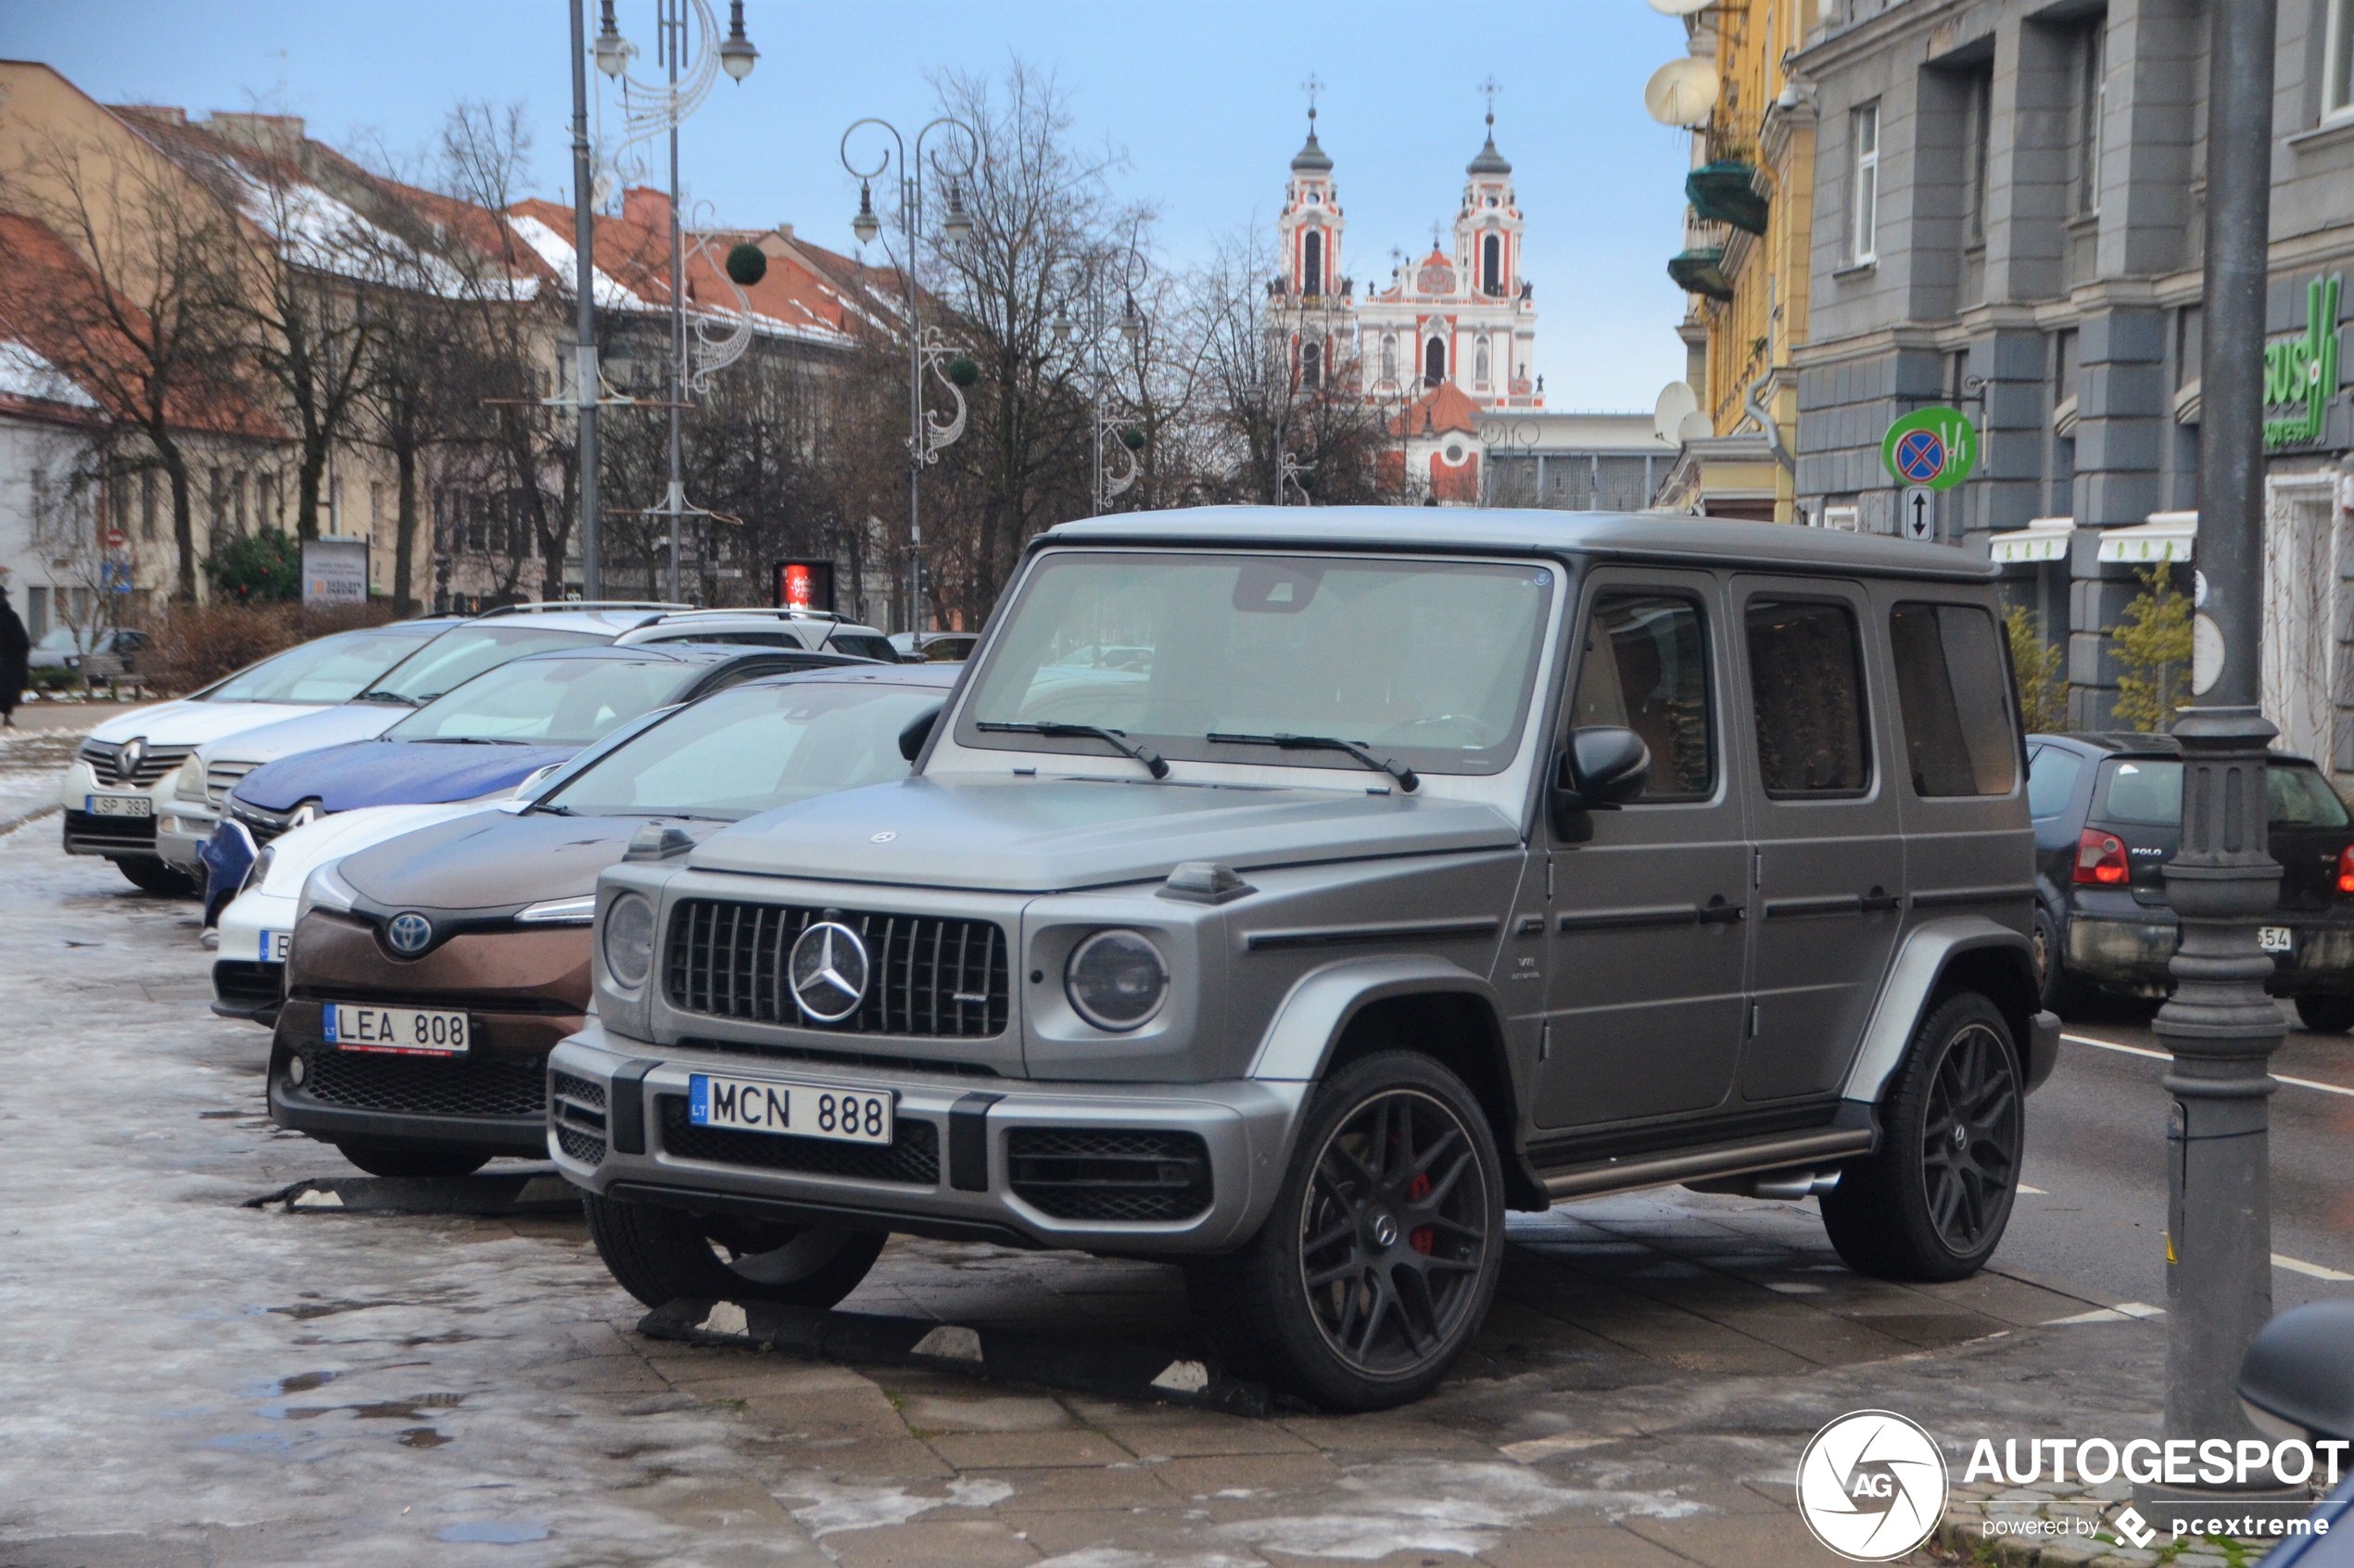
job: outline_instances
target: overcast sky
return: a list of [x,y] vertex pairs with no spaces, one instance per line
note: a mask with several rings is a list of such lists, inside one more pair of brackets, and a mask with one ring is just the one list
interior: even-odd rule
[[[1679,241],[1686,139],[1644,116],[1639,91],[1652,69],[1681,52],[1682,27],[1637,0],[1545,0],[1490,10],[1383,1],[1109,3],[748,0],[747,29],[762,57],[747,82],[721,82],[682,134],[683,184],[729,225],[789,222],[814,242],[848,251],[856,188],[837,161],[841,133],[857,117],[880,114],[912,133],[931,105],[931,72],[999,70],[1014,56],[1057,72],[1083,141],[1124,153],[1118,193],[1158,209],[1160,251],[1180,265],[1205,254],[1216,236],[1255,221],[1270,230],[1304,128],[1303,78],[1323,81],[1320,125],[1348,221],[1343,267],[1360,280],[1387,278],[1390,248],[1426,248],[1433,221],[1451,221],[1465,164],[1482,144],[1480,82],[1499,81],[1497,144],[1514,165],[1540,319],[1538,362],[1552,409],[1649,409],[1662,385],[1681,374],[1680,296],[1664,271]],[[536,189],[568,200],[567,19],[563,0],[377,0],[373,3],[0,0],[0,55],[49,62],[98,99],[181,105],[196,115],[281,98],[327,143],[421,157],[459,99],[525,103],[537,131]],[[654,0],[619,0],[620,28],[651,54]]]

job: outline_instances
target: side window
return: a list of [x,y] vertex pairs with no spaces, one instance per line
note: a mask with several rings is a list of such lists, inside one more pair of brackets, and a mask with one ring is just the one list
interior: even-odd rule
[[2082,758],[2053,745],[2040,748],[2031,761],[2029,790],[2031,817],[2043,820],[2061,815],[2068,807],[2082,770]]
[[1890,639],[1907,759],[1916,795],[1925,798],[2004,795],[2016,784],[2019,744],[2006,696],[2007,683],[2000,637],[1989,613],[1979,606],[1905,602],[1891,613]]
[[1640,802],[1705,800],[1714,790],[1715,769],[1705,632],[1699,605],[1690,600],[1655,593],[1613,590],[1599,594],[1590,619],[1570,718],[1571,727],[1611,726],[1634,729],[1651,749],[1652,770]]
[[1864,713],[1865,692],[1857,622],[1849,608],[1841,603],[1752,601],[1745,618],[1762,787],[1770,798],[1858,794],[1869,788],[1871,770]]

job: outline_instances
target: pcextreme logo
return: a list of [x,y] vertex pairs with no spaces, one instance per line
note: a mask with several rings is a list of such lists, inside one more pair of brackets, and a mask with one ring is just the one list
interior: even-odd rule
[[1924,1543],[1942,1519],[1949,1495],[1946,1469],[1939,1445],[1921,1426],[1903,1416],[1886,1410],[1861,1410],[1836,1419],[1816,1434],[1801,1458],[1795,1485],[1800,1514],[1819,1542],[1837,1555],[1856,1562],[1883,1562],[1903,1556]]

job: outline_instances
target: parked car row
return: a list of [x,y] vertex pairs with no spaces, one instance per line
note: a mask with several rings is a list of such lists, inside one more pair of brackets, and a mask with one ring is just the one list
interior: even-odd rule
[[[961,663],[880,663],[791,617],[717,635],[718,622],[610,606],[469,620],[349,685],[353,702],[188,751],[212,817],[201,861],[221,899],[215,1008],[272,1029],[266,1095],[279,1123],[387,1176],[452,1176],[500,1155],[543,1156],[584,1193],[590,1233],[615,1280],[649,1305],[684,1298],[831,1305],[857,1285],[891,1233],[1065,1247],[1182,1263],[1199,1321],[1230,1362],[1333,1409],[1394,1406],[1431,1388],[1487,1310],[1502,1260],[1506,1210],[1679,1182],[1712,1193],[1816,1198],[1840,1256],[1858,1271],[1949,1281],[1984,1266],[2006,1228],[2025,1150],[2027,1099],[2057,1060],[2060,1022],[2045,1001],[2073,984],[2153,985],[2155,935],[2119,969],[2095,925],[2164,925],[2140,866],[2163,854],[2169,752],[2147,738],[2035,737],[2020,732],[1992,567],[1955,550],[1738,523],[1507,511],[1449,518],[1387,509],[1219,510],[1072,523],[1033,540],[1004,604]],[[2292,761],[2275,771],[2276,817],[2335,881],[2298,872],[2283,989],[2337,995],[2329,967],[2346,812]]]

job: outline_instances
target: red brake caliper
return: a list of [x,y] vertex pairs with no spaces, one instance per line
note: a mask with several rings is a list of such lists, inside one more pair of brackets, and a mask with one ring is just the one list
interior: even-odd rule
[[[1432,1253],[1435,1244],[1436,1232],[1434,1227],[1423,1227],[1411,1232],[1409,1237],[1410,1246],[1420,1254],[1428,1255]],[[1410,1202],[1419,1202],[1429,1195],[1433,1184],[1427,1173],[1415,1176],[1407,1189],[1406,1195]]]

